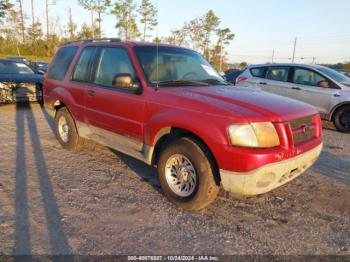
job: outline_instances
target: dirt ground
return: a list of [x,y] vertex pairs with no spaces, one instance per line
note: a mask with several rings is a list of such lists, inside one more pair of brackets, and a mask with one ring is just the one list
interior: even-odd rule
[[155,170],[136,160],[102,146],[91,143],[79,152],[70,152],[62,149],[54,137],[52,121],[40,106],[32,104],[30,109],[13,106],[0,106],[0,254],[120,254],[124,255],[181,254],[206,254],[210,255],[237,254],[350,254],[350,135],[338,133],[329,124],[325,131],[325,145],[321,157],[311,169],[290,183],[274,191],[258,197],[237,200],[223,191],[215,203],[205,210],[197,213],[189,213],[176,208],[164,197],[159,186]]

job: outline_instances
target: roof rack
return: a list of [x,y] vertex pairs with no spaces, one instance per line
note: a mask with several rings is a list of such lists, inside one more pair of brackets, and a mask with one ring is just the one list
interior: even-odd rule
[[121,39],[119,38],[100,38],[96,39],[88,39],[73,41],[66,42],[62,45],[67,45],[75,43],[81,43],[86,44],[84,43],[99,42],[121,42]]

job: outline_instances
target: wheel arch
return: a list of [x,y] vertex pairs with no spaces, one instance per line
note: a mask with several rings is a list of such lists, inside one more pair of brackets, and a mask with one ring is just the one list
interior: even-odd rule
[[221,181],[218,164],[216,159],[212,151],[208,145],[205,141],[201,136],[194,132],[190,130],[181,127],[175,126],[167,126],[160,129],[155,138],[153,150],[151,158],[151,165],[156,166],[160,155],[162,151],[165,147],[171,143],[176,140],[184,137],[192,139],[203,151],[208,157],[213,169],[214,177],[216,184],[219,185]]
[[334,106],[331,111],[329,115],[328,120],[333,121],[334,121],[334,118],[335,114],[337,111],[338,110],[344,106],[350,106],[350,101],[346,101],[341,103],[340,103]]

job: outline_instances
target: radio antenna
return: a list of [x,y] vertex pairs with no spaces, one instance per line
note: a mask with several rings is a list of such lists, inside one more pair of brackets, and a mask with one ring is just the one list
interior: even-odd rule
[[[156,26],[156,76],[157,74],[156,81],[156,90],[160,89],[159,88],[159,40],[160,42],[159,35],[159,30],[158,11],[157,14],[157,20],[158,22]],[[158,1],[156,1],[156,10],[158,10]]]

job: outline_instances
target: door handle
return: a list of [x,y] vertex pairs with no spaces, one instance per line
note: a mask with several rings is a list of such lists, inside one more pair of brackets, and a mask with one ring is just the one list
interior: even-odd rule
[[94,96],[95,92],[94,90],[88,90],[87,92],[89,96]]
[[334,97],[340,97],[340,94],[334,94]]
[[293,90],[301,90],[301,88],[297,87],[292,87]]
[[263,85],[267,85],[267,83],[265,82],[261,82],[258,84]]

